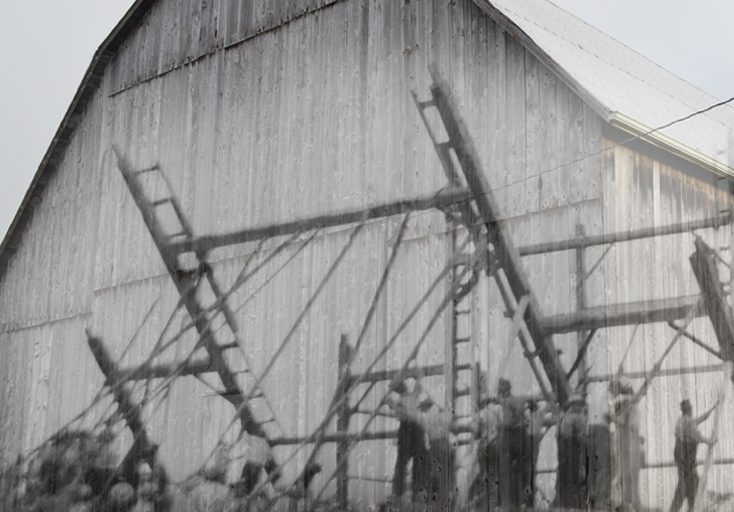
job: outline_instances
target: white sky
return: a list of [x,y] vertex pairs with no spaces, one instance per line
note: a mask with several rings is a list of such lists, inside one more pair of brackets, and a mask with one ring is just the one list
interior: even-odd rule
[[[0,82],[0,233],[4,235],[96,49],[131,4],[133,0],[0,0],[3,14],[0,18],[0,47],[4,48],[2,78]],[[564,0],[553,1],[692,83],[722,99],[734,96],[734,65],[729,53],[734,47],[734,0]]]

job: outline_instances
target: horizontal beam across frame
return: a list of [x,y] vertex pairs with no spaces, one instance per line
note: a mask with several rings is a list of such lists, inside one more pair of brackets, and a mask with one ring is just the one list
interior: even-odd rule
[[[699,366],[675,368],[659,371],[657,374],[658,377],[669,377],[693,374],[718,373],[722,372],[723,364],[712,364]],[[588,382],[606,382],[619,377],[619,373],[592,376],[587,379]],[[624,372],[621,376],[632,379],[638,379],[648,377],[650,373],[643,371],[637,372]]]
[[528,245],[517,248],[521,256],[535,255],[563,251],[582,249],[595,246],[661,236],[665,236],[684,233],[699,229],[720,227],[732,223],[732,215],[728,212],[719,215],[697,220],[665,226],[651,227],[638,230],[617,232],[593,236],[586,236],[557,241]]
[[[203,374],[214,372],[209,357],[205,357],[181,363],[171,363],[155,365],[145,365],[119,370],[120,380],[125,381],[166,378],[173,375],[184,376]],[[363,383],[371,383],[391,380],[400,373],[398,369],[360,374],[351,375],[351,380]],[[402,373],[403,378],[418,378],[438,376],[443,375],[444,365],[432,365],[417,368],[409,369]],[[464,365],[457,368],[461,370],[469,369],[470,365]]]
[[[398,432],[396,429],[391,431],[367,432],[363,433],[337,432],[326,434],[321,438],[320,442],[326,443],[349,442],[392,439],[397,438]],[[271,440],[271,445],[276,446],[283,446],[301,444],[312,444],[316,442],[318,436],[312,436],[308,437],[284,437]],[[465,433],[472,433],[473,431],[470,426],[461,426],[453,429],[454,434]]]
[[184,362],[175,362],[166,364],[152,365],[141,365],[136,367],[119,370],[120,380],[127,381],[166,378],[173,376],[184,376],[210,373],[216,371],[212,368],[211,361],[208,357]]
[[470,199],[472,194],[466,189],[445,189],[433,194],[412,199],[407,199],[379,205],[373,207],[329,214],[277,224],[253,228],[217,235],[209,235],[171,244],[167,247],[174,253],[178,254],[201,251],[206,252],[213,249],[279,236],[292,234],[302,231],[307,231],[343,225],[407,213],[413,211],[423,211],[435,208],[442,209]]
[[[646,470],[652,469],[671,468],[677,467],[676,462],[672,461],[665,462],[647,463],[641,466],[641,469]],[[712,461],[714,465],[730,465],[734,464],[734,458],[725,458]],[[548,468],[540,468],[535,470],[535,474],[551,474],[556,473],[556,469]],[[697,461],[696,464],[701,465],[705,463],[702,461]]]
[[[579,331],[642,323],[667,322],[684,318],[699,299],[699,295],[691,295],[682,297],[625,303],[587,308],[570,313],[545,317],[542,323],[543,330],[549,334],[557,334],[575,332]],[[705,316],[703,310],[698,316]]]

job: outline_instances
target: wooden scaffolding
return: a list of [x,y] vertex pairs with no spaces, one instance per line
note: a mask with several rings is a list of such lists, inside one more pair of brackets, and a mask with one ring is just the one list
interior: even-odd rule
[[[571,392],[571,377],[577,372],[581,383],[593,381],[585,373],[584,357],[597,330],[615,326],[667,321],[675,330],[677,339],[684,337],[701,344],[679,320],[707,314],[710,318],[719,343],[718,350],[706,347],[724,361],[734,361],[734,319],[717,267],[718,252],[697,238],[691,264],[702,293],[698,295],[600,307],[585,307],[583,279],[599,265],[587,269],[585,253],[589,248],[651,237],[665,236],[731,224],[730,210],[712,218],[665,227],[587,237],[580,226],[574,239],[516,247],[508,232],[465,125],[452,106],[447,90],[435,76],[427,100],[414,99],[447,177],[447,187],[430,195],[371,207],[217,235],[195,236],[162,170],[158,166],[135,172],[123,156],[118,154],[118,166],[199,336],[199,343],[209,356],[173,364],[157,364],[153,361],[132,368],[118,369],[107,354],[101,340],[90,335],[89,344],[109,384],[117,390],[114,395],[131,430],[147,455],[155,451],[124,385],[135,380],[215,373],[223,386],[220,394],[234,406],[243,431],[266,440],[270,446],[315,444],[311,459],[324,443],[337,444],[337,497],[345,508],[348,501],[349,455],[356,442],[395,438],[396,431],[372,432],[366,429],[379,411],[363,411],[351,397],[362,385],[388,381],[395,384],[407,376],[444,376],[446,387],[445,405],[457,411],[461,400],[471,400],[471,409],[476,410],[478,387],[459,388],[457,376],[463,372],[473,372],[472,382],[478,382],[478,369],[472,360],[462,360],[456,347],[471,341],[468,296],[483,274],[495,282],[512,325],[511,337],[518,340],[545,400],[563,407]],[[304,437],[288,437],[280,427],[261,385],[261,375],[250,364],[234,314],[227,305],[227,295],[216,279],[207,258],[217,248],[328,227],[360,223],[373,219],[432,209],[443,211],[451,228],[450,262],[442,276],[450,281],[446,304],[450,311],[444,364],[424,367],[410,367],[414,353],[398,370],[353,373],[351,367],[355,349],[344,335],[340,342],[337,391],[329,415],[315,434]],[[579,282],[576,291],[577,312],[549,317],[543,315],[523,267],[522,257],[562,251],[574,251]],[[553,341],[553,335],[578,332],[578,354],[570,370],[563,367]],[[166,186],[155,197],[145,188],[144,178],[156,173]],[[354,414],[369,414],[365,427],[358,433],[349,428]],[[225,319],[225,332],[211,329],[213,318],[219,314]],[[234,364],[248,367],[244,384],[231,369]],[[646,384],[666,372],[657,367],[644,374]],[[336,417],[336,431],[326,431]],[[202,296],[211,297],[210,303],[202,303]],[[439,116],[428,115],[432,108]]]

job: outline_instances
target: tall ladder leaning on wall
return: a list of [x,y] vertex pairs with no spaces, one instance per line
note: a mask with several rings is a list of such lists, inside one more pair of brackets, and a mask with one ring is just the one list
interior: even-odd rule
[[[124,157],[116,151],[118,167],[157,248],[199,335],[200,344],[208,354],[209,364],[206,369],[191,371],[191,375],[199,376],[208,373],[216,373],[223,387],[219,394],[235,407],[243,431],[263,439],[272,447],[272,440],[282,436],[283,432],[275,417],[273,409],[261,386],[261,380],[256,374],[242,342],[236,320],[208,261],[208,254],[201,250],[186,252],[177,249],[173,242],[193,240],[193,231],[174,194],[169,180],[157,166],[148,169],[133,171]],[[221,327],[214,328],[214,318],[221,313],[224,321]],[[231,368],[244,368],[237,372]]]
[[[519,255],[500,217],[500,210],[486,179],[466,128],[452,107],[446,88],[434,73],[429,99],[423,102],[413,93],[415,102],[451,187],[467,187],[473,196],[470,201],[460,202],[445,211],[449,222],[452,250],[465,245],[459,242],[462,232],[472,239],[466,247],[474,247],[474,252],[459,261],[458,265],[472,265],[472,271],[455,298],[451,323],[452,335],[446,353],[447,377],[447,403],[456,410],[458,398],[471,394],[466,389],[457,389],[457,373],[467,367],[467,362],[458,361],[460,353],[470,351],[456,350],[461,344],[470,342],[470,316],[467,312],[467,296],[478,281],[479,272],[483,271],[496,282],[508,316],[512,318],[511,340],[518,338],[538,384],[546,400],[563,406],[570,393],[570,386],[551,337],[543,332],[541,325],[542,316],[536,298],[532,292]],[[430,112],[434,109],[438,114],[438,118]]]

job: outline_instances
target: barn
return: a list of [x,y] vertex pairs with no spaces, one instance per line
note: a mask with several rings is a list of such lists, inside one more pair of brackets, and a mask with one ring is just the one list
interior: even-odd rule
[[[0,463],[27,491],[31,460],[61,431],[111,431],[115,453],[157,459],[175,483],[191,478],[226,446],[229,473],[236,475],[265,450],[286,483],[302,479],[304,467],[321,466],[308,487],[313,506],[331,503],[332,509],[375,510],[393,493],[398,422],[386,399],[409,376],[450,426],[455,455],[454,508],[469,491],[478,447],[476,421],[497,395],[500,379],[510,382],[513,396],[543,406],[542,439],[534,446],[530,504],[539,509],[563,505],[556,476],[563,459],[558,425],[580,395],[587,432],[598,426],[608,436],[587,445],[601,463],[585,468],[584,495],[598,506],[669,509],[678,483],[673,443],[680,402],[687,398],[698,415],[719,404],[700,431],[720,438],[711,449],[699,448],[702,495],[713,506],[730,498],[734,446],[725,428],[734,422],[729,361],[734,360],[734,318],[730,308],[734,110],[545,0],[138,0],[97,51],[0,248]],[[5,510],[18,510],[20,492],[5,492]]]

